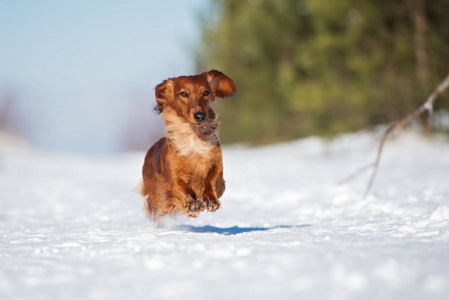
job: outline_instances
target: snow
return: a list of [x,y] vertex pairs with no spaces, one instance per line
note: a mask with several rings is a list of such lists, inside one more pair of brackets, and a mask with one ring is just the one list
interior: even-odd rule
[[143,216],[141,199],[136,191],[139,181],[144,152],[116,155],[89,155],[53,153],[0,145],[0,299],[447,299],[449,291],[449,142],[446,137],[423,138],[413,133],[405,133],[387,142],[372,192],[365,199],[361,198],[369,178],[369,171],[342,185],[337,184],[352,172],[373,161],[377,150],[378,135],[364,132],[342,136],[328,141],[314,137],[283,144],[257,148],[239,146],[227,147],[223,150],[225,176],[227,187],[220,210],[215,213],[203,213],[196,219],[178,218],[166,221],[166,228],[156,228]]

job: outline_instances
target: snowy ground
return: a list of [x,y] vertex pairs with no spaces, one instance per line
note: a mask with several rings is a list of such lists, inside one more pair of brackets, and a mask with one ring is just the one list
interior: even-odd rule
[[353,171],[374,160],[377,142],[373,134],[361,133],[341,137],[329,142],[314,138],[274,146],[252,149],[241,147],[224,148],[225,177],[228,189],[222,199],[222,207],[216,214],[204,213],[197,219],[179,218],[164,229],[157,229],[143,217],[141,198],[134,192],[139,180],[144,153],[109,156],[89,156],[43,153],[35,150],[0,148],[0,299],[312,299],[449,299],[449,141],[442,138],[423,139],[407,132],[387,144],[373,191],[367,198],[362,199],[368,173],[344,185],[336,184]]

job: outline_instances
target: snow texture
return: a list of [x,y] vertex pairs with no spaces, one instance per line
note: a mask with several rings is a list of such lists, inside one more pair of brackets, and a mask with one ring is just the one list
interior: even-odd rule
[[353,171],[373,161],[377,150],[378,136],[370,133],[360,133],[338,137],[328,142],[316,137],[262,148],[230,147],[224,149],[224,167],[227,190],[222,198],[222,207],[217,213],[203,213],[196,219],[178,218],[167,222],[166,228],[156,228],[143,216],[141,199],[136,190],[145,153],[99,156],[54,153],[0,146],[0,299],[316,299],[449,299],[449,142],[443,137],[425,139],[411,133],[405,133],[387,142],[372,192],[367,198],[361,199],[370,174],[364,174],[343,185],[337,184]]

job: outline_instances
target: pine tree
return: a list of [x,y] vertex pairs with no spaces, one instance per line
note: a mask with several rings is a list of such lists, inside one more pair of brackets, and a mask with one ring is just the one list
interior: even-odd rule
[[[203,47],[197,52],[198,69],[218,68],[233,78],[237,86],[237,96],[229,102],[217,102],[222,120],[227,124],[220,129],[223,142],[249,141],[253,143],[267,143],[318,134],[325,136],[345,131],[358,130],[399,118],[412,110],[447,73],[449,46],[449,5],[443,0],[428,2],[421,0],[376,1],[278,0],[215,0],[215,17],[203,19]],[[443,99],[439,102],[446,105],[449,109],[448,102]]]

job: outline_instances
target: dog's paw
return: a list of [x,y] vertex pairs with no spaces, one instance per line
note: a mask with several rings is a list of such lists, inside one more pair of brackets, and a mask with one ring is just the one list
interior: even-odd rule
[[211,212],[214,212],[220,208],[220,202],[217,198],[213,196],[209,196],[205,195],[204,197],[203,204],[203,208]]
[[191,198],[190,197],[186,203],[185,208],[185,210],[186,214],[191,217],[196,217],[198,213],[204,210],[204,208],[203,204],[200,200]]

